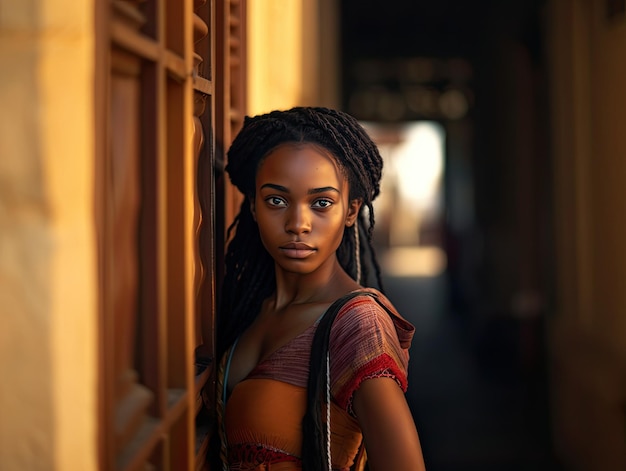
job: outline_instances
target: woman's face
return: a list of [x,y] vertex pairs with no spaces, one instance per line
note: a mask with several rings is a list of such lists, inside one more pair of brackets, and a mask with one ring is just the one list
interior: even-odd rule
[[256,175],[256,190],[252,211],[258,225],[262,242],[279,267],[290,273],[309,274],[328,264],[334,264],[336,259],[335,253],[341,242],[345,226],[354,224],[361,204],[359,200],[349,201],[349,187],[348,182],[331,156],[319,147],[309,144],[285,144],[272,151],[261,164]]

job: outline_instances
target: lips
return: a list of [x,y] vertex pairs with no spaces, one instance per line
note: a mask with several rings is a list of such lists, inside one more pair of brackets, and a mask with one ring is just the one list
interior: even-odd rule
[[316,249],[304,243],[298,242],[294,242],[283,245],[279,248],[287,257],[297,259],[302,259],[307,257],[314,253]]

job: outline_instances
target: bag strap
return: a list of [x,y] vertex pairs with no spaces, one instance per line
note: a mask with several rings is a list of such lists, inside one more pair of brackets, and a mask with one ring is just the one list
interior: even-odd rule
[[[322,442],[320,431],[325,428],[324,439],[326,445],[325,450],[315,450],[315,456],[304,456],[305,451],[308,447],[303,448],[303,460],[307,463],[320,463],[319,456],[325,456],[327,460],[322,460],[322,470],[331,470],[330,435],[330,379],[329,346],[331,328],[334,321],[340,311],[349,301],[358,296],[370,296],[378,302],[376,294],[365,291],[353,291],[336,300],[327,310],[319,322],[313,339],[309,364],[309,373],[307,385],[307,407],[303,421],[303,430],[309,430],[316,446]],[[326,412],[326,427],[322,426],[321,417],[321,406],[322,395],[327,406]],[[318,366],[321,360],[322,370],[319,375],[310,374]]]

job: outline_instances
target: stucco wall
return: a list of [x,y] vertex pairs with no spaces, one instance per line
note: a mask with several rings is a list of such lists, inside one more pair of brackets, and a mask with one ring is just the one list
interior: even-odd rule
[[248,41],[248,75],[251,79],[247,81],[248,105],[247,114],[254,115],[278,109],[286,109],[295,106],[338,106],[338,42],[338,4],[336,0],[247,0]]
[[0,467],[3,471],[24,470],[93,470],[97,468],[96,425],[96,287],[93,200],[93,62],[93,2],[61,0],[0,1],[0,367],[3,383],[0,387]]

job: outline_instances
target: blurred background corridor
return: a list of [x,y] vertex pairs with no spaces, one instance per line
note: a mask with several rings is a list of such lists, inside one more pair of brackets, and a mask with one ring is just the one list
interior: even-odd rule
[[552,257],[550,250],[551,193],[546,186],[549,168],[544,117],[548,104],[541,88],[546,85],[545,40],[542,31],[543,2],[397,2],[389,9],[376,8],[373,2],[343,1],[342,10],[343,106],[362,120],[381,148],[386,163],[381,196],[377,204],[377,237],[387,293],[418,330],[411,352],[409,402],[421,435],[427,467],[431,471],[559,470],[550,434],[545,343],[545,317],[550,309]]

